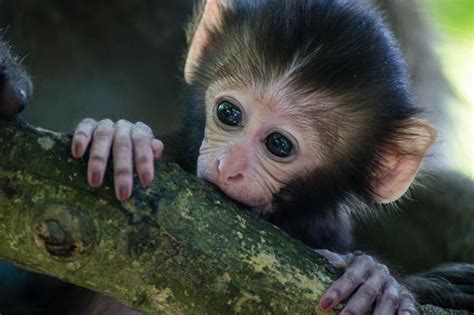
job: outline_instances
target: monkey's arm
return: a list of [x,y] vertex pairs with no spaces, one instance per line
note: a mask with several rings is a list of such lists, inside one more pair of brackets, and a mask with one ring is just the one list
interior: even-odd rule
[[0,117],[12,118],[24,109],[31,97],[33,89],[30,77],[17,57],[13,55],[7,43],[1,39],[2,37],[0,33]]

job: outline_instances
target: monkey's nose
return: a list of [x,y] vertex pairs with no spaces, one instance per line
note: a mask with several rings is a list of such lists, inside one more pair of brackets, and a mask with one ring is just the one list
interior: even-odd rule
[[[244,179],[244,176],[241,171],[242,171],[241,167],[238,164],[234,163],[223,163],[219,160],[217,161],[217,165],[218,179],[220,184],[228,185],[242,180]],[[225,161],[228,162],[230,161]]]

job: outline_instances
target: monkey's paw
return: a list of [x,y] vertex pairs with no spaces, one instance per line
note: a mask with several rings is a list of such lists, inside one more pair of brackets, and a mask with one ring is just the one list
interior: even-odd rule
[[408,315],[416,313],[415,304],[415,300],[412,294],[393,277],[386,266],[376,261],[373,257],[363,254],[352,253],[343,255],[338,254],[325,250],[317,250],[317,252],[325,257],[334,265],[345,270],[341,277],[335,281],[327,291],[322,296],[320,302],[321,309],[326,310],[330,310],[341,302],[346,300],[346,305],[340,314],[343,315],[349,315],[364,314],[374,305],[375,307],[373,313],[377,315],[395,314],[400,315]]

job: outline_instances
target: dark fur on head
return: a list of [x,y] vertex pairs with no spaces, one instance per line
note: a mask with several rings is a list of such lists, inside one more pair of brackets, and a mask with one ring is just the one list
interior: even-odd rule
[[[332,107],[318,106],[318,98],[313,106],[302,108],[314,119],[317,130],[324,133],[324,165],[304,178],[295,180],[274,197],[277,212],[268,219],[313,247],[323,246],[328,249],[347,250],[351,243],[350,215],[340,209],[345,200],[357,198],[369,203],[374,194],[373,175],[383,172],[382,165],[384,153],[388,150],[403,150],[397,147],[401,140],[412,135],[404,133],[410,121],[418,113],[409,90],[406,70],[400,51],[390,32],[373,8],[349,1],[335,0],[265,1],[230,1],[224,2],[222,28],[207,30],[210,41],[194,73],[194,78],[188,89],[190,100],[196,104],[204,104],[206,90],[212,82],[219,80],[255,88],[268,86],[273,79],[291,72],[286,81],[286,85],[297,94],[321,96],[334,101]],[[188,130],[188,137],[193,139],[194,152],[198,152],[203,136],[202,131]],[[200,126],[204,125],[204,106],[187,106],[201,121]],[[326,229],[338,227],[337,231]]]

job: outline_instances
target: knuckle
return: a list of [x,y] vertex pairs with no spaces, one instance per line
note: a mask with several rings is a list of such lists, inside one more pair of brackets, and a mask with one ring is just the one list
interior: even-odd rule
[[94,166],[101,165],[105,165],[106,163],[106,161],[104,157],[98,154],[93,153],[90,157],[89,163],[91,163],[91,165],[96,165]]
[[94,138],[112,138],[114,134],[114,128],[111,126],[101,125],[103,126],[98,127],[94,132]]
[[361,262],[368,264],[372,264],[374,263],[374,259],[370,256],[365,254],[363,255],[358,256]]
[[107,119],[103,119],[99,121],[99,124],[108,125],[114,125],[114,123],[111,119],[105,118]]
[[388,278],[390,274],[389,269],[385,265],[378,263],[377,263],[375,267],[375,272],[385,277],[386,278]]
[[136,160],[136,164],[139,165],[144,165],[149,164],[150,161],[151,163],[151,158],[147,155],[146,154],[142,154],[142,155],[137,156]]
[[361,294],[371,299],[375,298],[379,293],[379,292],[374,286],[365,284],[360,288],[360,294]]
[[395,287],[398,286],[398,282],[393,276],[389,276],[389,278],[387,282],[387,286],[391,287]]
[[134,131],[131,136],[132,140],[136,143],[140,143],[141,144],[146,142],[150,140],[151,140],[151,136],[143,132],[138,132]]
[[405,291],[406,292],[401,293],[400,298],[402,300],[407,303],[412,304],[414,304],[415,300],[414,296],[410,293]]
[[90,135],[85,132],[85,131],[81,129],[77,129],[74,133],[74,136],[76,139],[80,137],[84,138],[88,138],[89,136]]
[[357,264],[362,265],[367,263],[367,256],[365,255],[358,255],[357,257],[356,255],[353,261],[353,264]]
[[360,276],[353,271],[351,270],[349,270],[345,272],[343,276],[343,279],[347,285],[352,286],[358,285],[361,281],[361,280]]
[[138,121],[135,125],[136,128],[142,129],[147,132],[150,132],[151,134],[152,129],[146,124],[140,121]]
[[121,149],[124,150],[131,150],[131,144],[130,137],[124,136],[120,136],[115,139],[114,143],[116,147]]
[[150,128],[150,131],[140,127],[134,127],[132,133],[132,139],[135,141],[141,141],[139,140],[145,141],[149,141],[152,139],[153,135]]
[[118,120],[116,124],[122,126],[129,126],[133,124],[127,120],[123,119],[119,119],[121,120]]
[[349,253],[341,255],[340,254],[332,253],[335,254],[342,262],[343,260],[346,264],[350,264],[354,262],[356,255],[352,254],[354,253]]
[[95,124],[96,122],[97,121],[91,118],[86,118],[79,124]]
[[395,308],[399,308],[398,307],[400,303],[399,296],[393,293],[386,293],[385,295],[384,293],[383,299],[384,303],[386,303],[390,305]]
[[415,306],[414,305],[409,307],[403,307],[401,310],[405,315],[407,311],[410,315],[414,314],[418,314],[418,313]]
[[113,170],[116,177],[130,177],[132,174],[131,169],[123,167]]

